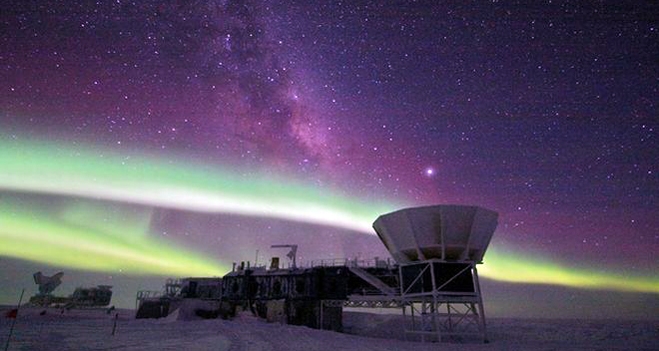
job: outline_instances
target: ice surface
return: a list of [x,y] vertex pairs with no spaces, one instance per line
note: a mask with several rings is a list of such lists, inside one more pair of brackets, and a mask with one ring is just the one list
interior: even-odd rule
[[[174,318],[134,320],[134,310],[116,310],[110,315],[101,310],[73,310],[63,312],[50,308],[42,316],[43,308],[21,308],[8,350],[106,350],[110,349],[133,350],[286,350],[294,351],[332,350],[371,350],[376,351],[413,350],[417,351],[438,350],[659,350],[659,321],[566,320],[488,319],[488,330],[490,343],[446,343],[438,344],[404,341],[400,327],[401,316],[352,312],[345,312],[344,321],[345,333],[316,330],[305,327],[268,323],[247,313],[241,313],[232,320],[178,320]],[[4,347],[12,320],[4,317],[9,307],[0,308],[0,346]],[[115,336],[111,335],[115,313],[119,314]]]

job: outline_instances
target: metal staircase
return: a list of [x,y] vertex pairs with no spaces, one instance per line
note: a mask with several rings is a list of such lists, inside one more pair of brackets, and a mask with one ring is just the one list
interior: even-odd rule
[[357,266],[348,266],[349,270],[356,275],[371,285],[376,288],[384,295],[389,296],[393,296],[398,293],[397,289],[391,287],[375,276],[369,273],[365,270]]

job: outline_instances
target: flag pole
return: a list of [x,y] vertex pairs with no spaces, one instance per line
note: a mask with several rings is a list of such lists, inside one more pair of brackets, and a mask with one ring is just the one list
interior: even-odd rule
[[8,338],[7,339],[5,347],[5,351],[7,351],[9,347],[9,344],[17,318],[18,318],[18,312],[20,309],[21,304],[25,289],[23,287],[19,300],[18,305],[16,309],[16,315],[13,319],[10,329]]

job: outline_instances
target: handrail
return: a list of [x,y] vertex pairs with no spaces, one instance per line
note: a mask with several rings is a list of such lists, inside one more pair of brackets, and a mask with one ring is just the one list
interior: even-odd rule
[[309,261],[304,266],[308,268],[315,267],[335,267],[339,266],[369,268],[373,267],[390,269],[395,266],[395,262],[390,259],[391,258],[383,259],[376,258],[370,259],[363,259],[337,258],[330,258],[326,259],[321,259]]

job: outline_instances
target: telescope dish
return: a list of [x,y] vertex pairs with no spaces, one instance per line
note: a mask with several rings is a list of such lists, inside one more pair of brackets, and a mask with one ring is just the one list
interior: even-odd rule
[[62,283],[61,279],[63,275],[63,272],[59,272],[52,276],[45,276],[40,271],[33,274],[33,277],[36,284],[39,285],[39,295],[49,295]]
[[431,259],[439,259],[447,261],[481,262],[496,227],[498,219],[498,213],[478,206],[452,205],[437,205],[404,209],[382,215],[373,223],[373,227],[380,238],[395,260],[400,263],[406,263]]

